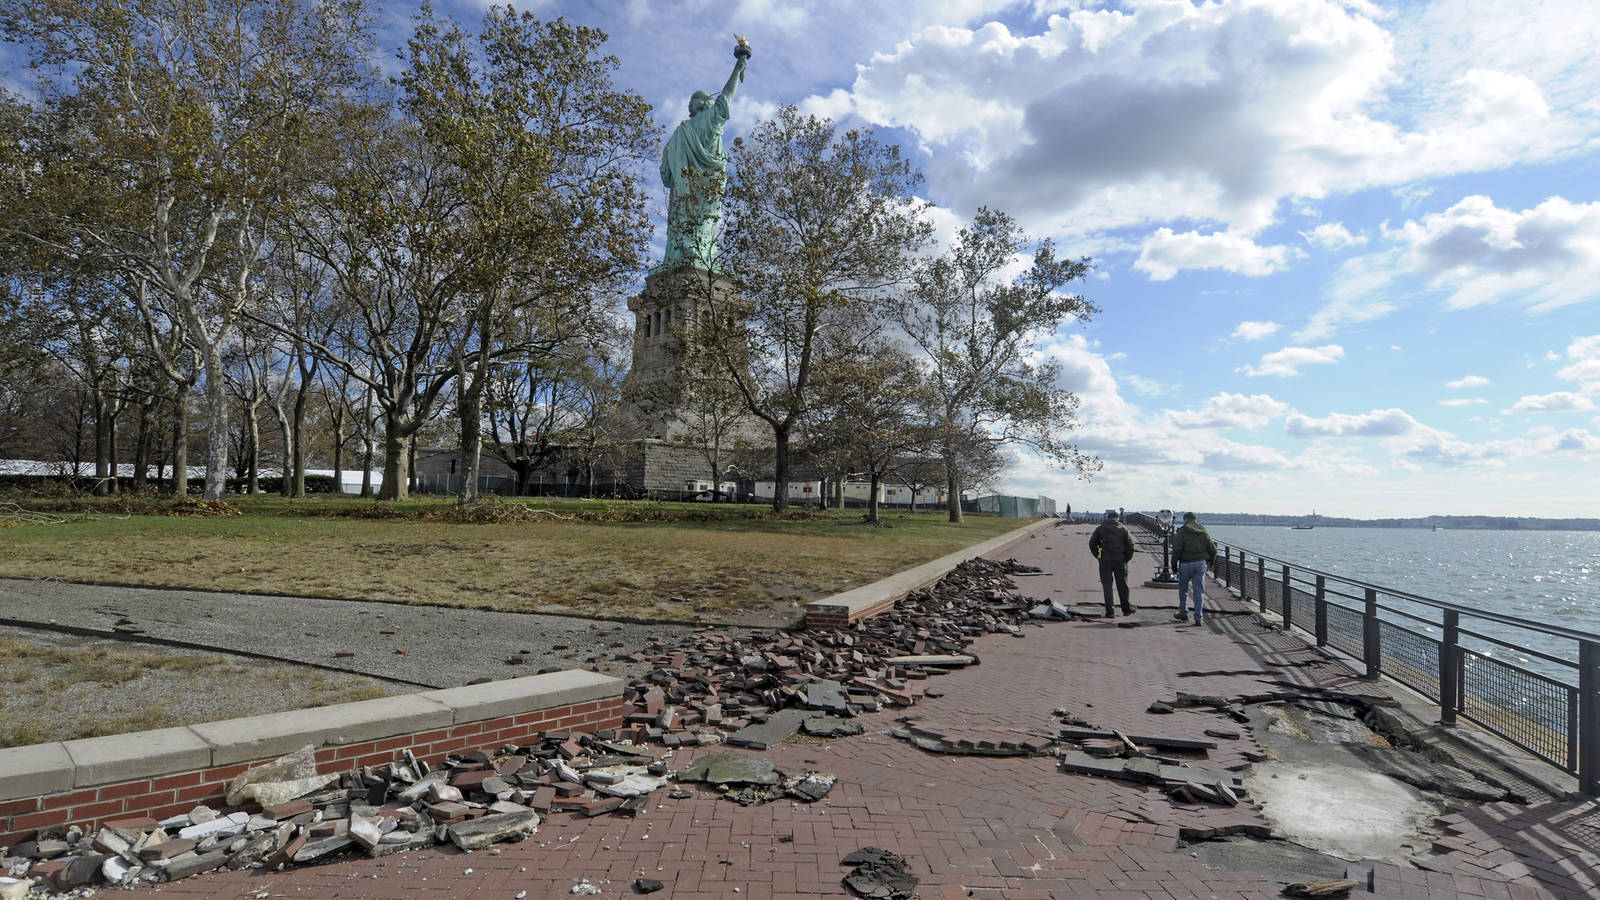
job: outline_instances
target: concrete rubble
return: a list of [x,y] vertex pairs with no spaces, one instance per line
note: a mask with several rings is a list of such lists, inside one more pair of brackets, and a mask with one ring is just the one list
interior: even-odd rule
[[891,851],[875,847],[864,847],[845,856],[839,864],[855,866],[841,881],[857,896],[877,900],[908,900],[915,896],[914,891],[919,879],[910,873],[903,857]]
[[316,774],[314,748],[308,747],[245,772],[228,787],[228,797],[238,797],[240,808],[225,812],[203,806],[163,820],[136,817],[107,821],[91,833],[77,827],[48,829],[0,853],[9,880],[0,884],[0,897],[23,897],[34,886],[62,892],[86,887],[172,881],[218,869],[256,868],[270,870],[351,852],[380,857],[449,843],[466,852],[527,838],[549,814],[566,811],[588,816],[610,813],[630,815],[643,810],[649,794],[668,785],[668,768],[649,751],[628,743],[612,730],[591,734],[543,734],[536,743],[448,756],[437,770],[405,750],[389,764],[333,774]]
[[673,777],[682,783],[706,782],[731,800],[747,804],[785,798],[812,803],[828,795],[837,778],[819,771],[785,776],[761,758],[723,752],[702,758],[674,776],[649,745],[670,748],[721,744],[765,749],[798,733],[828,739],[861,732],[849,719],[862,712],[917,703],[928,678],[981,661],[966,651],[973,637],[993,632],[1020,636],[1023,623],[1073,617],[1057,604],[1044,611],[1014,592],[1008,575],[1038,572],[1015,562],[975,559],[963,563],[933,586],[915,591],[886,613],[837,629],[746,637],[707,630],[674,645],[658,640],[642,651],[618,660],[648,663],[653,669],[629,687],[623,727],[586,734],[543,734],[535,744],[451,756],[436,770],[406,750],[389,763],[342,773],[318,773],[312,746],[243,772],[227,789],[228,811],[201,806],[169,819],[129,818],[104,822],[91,833],[74,827],[42,829],[33,840],[0,850],[0,900],[24,896],[35,885],[63,892],[89,886],[171,881],[218,869],[257,868],[271,870],[352,852],[378,857],[450,843],[466,852],[530,836],[551,813],[635,815]]
[[625,720],[634,741],[672,747],[721,743],[764,749],[807,727],[803,711],[841,719],[890,706],[909,707],[927,692],[928,679],[982,661],[966,650],[974,637],[992,633],[1020,634],[1025,623],[1073,617],[1063,606],[1042,617],[1032,614],[1038,605],[1017,593],[1009,576],[1040,571],[1011,560],[997,562],[980,558],[966,561],[930,588],[914,591],[888,611],[843,628],[796,632],[773,632],[746,637],[724,632],[703,631],[673,645],[661,640],[617,661],[648,664],[652,671],[631,683]]

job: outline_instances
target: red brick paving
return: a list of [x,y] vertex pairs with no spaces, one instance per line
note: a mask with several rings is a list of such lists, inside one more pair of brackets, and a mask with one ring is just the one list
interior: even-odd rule
[[[1051,759],[926,754],[886,734],[903,717],[965,735],[1054,735],[1059,706],[1103,729],[1200,738],[1206,728],[1235,727],[1212,712],[1146,713],[1147,705],[1177,692],[1237,694],[1276,678],[1370,693],[1379,691],[1340,665],[1325,665],[1298,640],[1278,634],[1236,634],[1216,614],[1204,629],[1171,623],[1174,592],[1134,588],[1144,627],[1124,629],[1105,623],[1056,623],[1023,629],[1026,637],[985,636],[973,646],[982,664],[935,679],[944,697],[864,717],[865,735],[831,742],[781,744],[765,754],[785,773],[816,769],[840,776],[827,799],[811,806],[787,801],[745,808],[703,790],[681,801],[657,792],[648,810],[634,819],[556,814],[531,840],[469,855],[442,849],[379,860],[355,859],[273,873],[250,871],[213,874],[140,891],[182,897],[457,898],[567,897],[583,878],[610,897],[632,896],[631,881],[643,875],[667,884],[657,898],[802,898],[844,895],[842,856],[864,845],[884,846],[906,856],[924,898],[1044,898],[1262,900],[1279,896],[1278,886],[1250,872],[1213,872],[1178,848],[1180,829],[1266,825],[1259,811],[1247,802],[1234,809],[1174,805],[1153,788],[1058,773]],[[1461,897],[1497,900],[1592,896],[1597,856],[1581,821],[1571,835],[1562,829],[1598,809],[1592,804],[1549,804],[1533,808],[1495,805],[1460,812],[1443,820],[1453,835],[1441,845],[1435,872],[1378,864],[1373,896],[1412,900]],[[1037,597],[1099,604],[1099,587],[1086,546],[1088,527],[1063,525],[1000,552],[1049,571],[1049,575],[1018,579],[1020,589]],[[1226,740],[1201,764],[1216,769],[1238,765],[1260,748],[1246,731],[1239,741]],[[1270,670],[1265,676],[1176,676],[1177,671]],[[1242,604],[1208,595],[1208,611],[1244,611]],[[675,768],[710,750],[688,750],[671,758]]]

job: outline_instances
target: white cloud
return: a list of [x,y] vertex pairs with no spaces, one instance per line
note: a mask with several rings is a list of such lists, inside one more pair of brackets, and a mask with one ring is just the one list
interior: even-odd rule
[[1459,379],[1445,383],[1445,387],[1452,389],[1460,389],[1480,387],[1489,385],[1491,383],[1489,379],[1485,377],[1473,374],[1469,374]]
[[1267,471],[1288,468],[1292,462],[1279,451],[1268,447],[1225,442],[1220,447],[1206,451],[1201,462],[1205,470],[1219,472],[1245,472]]
[[1277,332],[1281,328],[1278,323],[1270,321],[1242,321],[1233,332],[1232,336],[1248,341],[1253,341],[1263,339]]
[[1488,196],[1472,195],[1444,211],[1407,222],[1391,234],[1405,248],[1405,267],[1426,278],[1432,287],[1449,292],[1446,304],[1453,309],[1514,299],[1540,311],[1600,297],[1600,202],[1580,204],[1555,195],[1528,210],[1516,211],[1498,208]]
[[1265,376],[1295,376],[1300,374],[1300,368],[1307,365],[1332,364],[1344,355],[1343,347],[1336,345],[1325,345],[1318,347],[1289,347],[1263,355],[1257,366],[1245,365],[1235,370],[1252,377]]
[[1219,232],[1208,234],[1193,232],[1176,233],[1163,226],[1146,238],[1133,267],[1148,274],[1155,281],[1171,280],[1180,270],[1215,269],[1250,276],[1264,276],[1285,268],[1292,249],[1282,245],[1262,247],[1245,235],[1232,232]]
[[1324,339],[1349,326],[1365,323],[1384,317],[1400,308],[1400,297],[1393,287],[1400,255],[1393,249],[1347,259],[1329,279],[1326,288],[1327,302],[1312,315],[1305,326],[1292,336],[1295,341],[1310,341]]
[[1551,437],[1540,441],[1541,448],[1547,452],[1600,453],[1600,437],[1582,429],[1569,429]]
[[1289,436],[1297,438],[1347,437],[1380,438],[1396,437],[1413,433],[1422,427],[1418,421],[1402,409],[1392,408],[1383,410],[1375,410],[1362,414],[1348,414],[1334,413],[1322,418],[1312,418],[1298,413],[1288,416],[1285,431]]
[[[859,67],[849,95],[856,113],[871,122],[910,129],[924,145],[933,192],[962,209],[985,203],[1009,209],[1040,233],[1080,232],[1164,222],[1205,222],[1251,237],[1276,220],[1283,203],[1376,187],[1411,186],[1448,174],[1490,170],[1582,151],[1591,137],[1589,104],[1600,88],[1589,50],[1600,38],[1588,0],[1551,0],[1532,12],[1515,3],[1488,13],[1466,0],[1440,0],[1422,14],[1378,19],[1370,4],[1322,0],[1245,0],[1200,4],[1141,1],[1050,16],[1045,24],[942,24],[915,30]],[[1438,31],[1460,39],[1430,41]]]
[[1439,401],[1440,405],[1448,407],[1464,407],[1478,405],[1487,405],[1488,401],[1486,399],[1477,397],[1469,398],[1452,398],[1442,399]]
[[1540,412],[1576,412],[1596,409],[1594,402],[1585,395],[1564,391],[1559,391],[1541,395],[1524,395],[1511,407],[1500,412],[1507,415]]
[[1341,223],[1325,223],[1317,226],[1309,232],[1301,232],[1301,236],[1309,243],[1328,249],[1339,249],[1367,244],[1369,238],[1364,234],[1353,234]]
[[1169,410],[1165,414],[1169,422],[1180,428],[1231,428],[1252,430],[1261,428],[1288,411],[1290,407],[1266,394],[1246,395],[1225,392],[1211,397],[1200,410]]
[[1147,377],[1135,374],[1121,375],[1121,381],[1125,382],[1133,391],[1144,396],[1157,397],[1173,394],[1177,387]]
[[1600,393],[1600,334],[1574,339],[1566,348],[1565,358],[1571,362],[1557,372],[1557,376],[1565,380],[1578,381],[1584,393]]

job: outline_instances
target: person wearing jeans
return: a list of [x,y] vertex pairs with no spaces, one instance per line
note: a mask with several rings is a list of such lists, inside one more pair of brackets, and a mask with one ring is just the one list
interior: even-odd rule
[[1191,592],[1193,596],[1194,622],[1199,625],[1203,622],[1204,608],[1204,579],[1208,565],[1215,565],[1217,554],[1216,544],[1205,528],[1198,523],[1196,515],[1192,512],[1186,512],[1183,517],[1185,523],[1175,534],[1172,544],[1172,554],[1178,569],[1179,608],[1174,617],[1181,621],[1188,621],[1188,602]]

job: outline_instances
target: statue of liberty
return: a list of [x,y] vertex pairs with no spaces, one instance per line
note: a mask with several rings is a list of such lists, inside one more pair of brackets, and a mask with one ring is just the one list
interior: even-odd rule
[[737,61],[722,91],[715,97],[697,90],[689,101],[689,117],[679,124],[665,147],[660,172],[669,195],[666,249],[660,270],[682,263],[706,270],[715,270],[716,235],[721,216],[727,159],[722,146],[723,129],[730,115],[730,103],[743,79],[751,51],[747,40],[736,35],[738,42],[733,51]]

